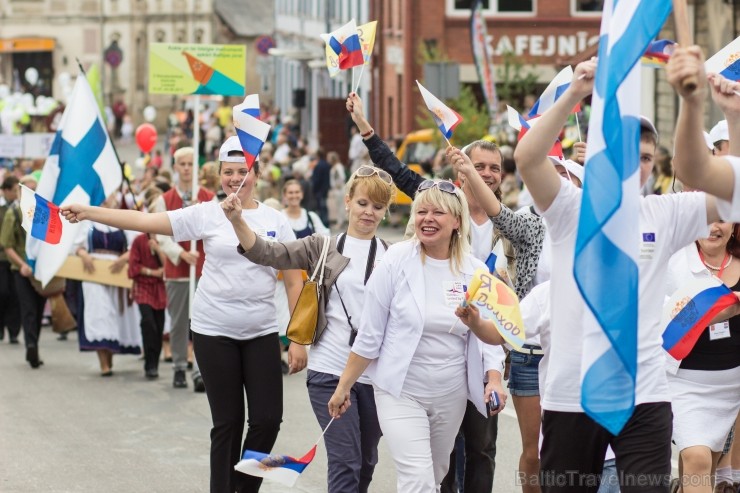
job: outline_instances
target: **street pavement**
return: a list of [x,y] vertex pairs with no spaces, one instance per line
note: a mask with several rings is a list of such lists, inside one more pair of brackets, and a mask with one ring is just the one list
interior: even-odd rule
[[[46,364],[34,371],[25,362],[23,345],[9,345],[5,340],[0,346],[0,493],[53,492],[91,492],[128,493],[134,491],[157,492],[208,492],[210,415],[205,395],[193,393],[191,381],[187,390],[172,388],[172,373],[167,364],[161,363],[159,380],[149,382],[144,378],[142,361],[135,356],[114,356],[114,377],[101,378],[95,353],[78,351],[76,334],[67,341],[58,341],[49,328],[43,328],[39,353]],[[320,430],[311,409],[302,373],[284,378],[285,411],[280,433],[273,452],[295,456],[302,456],[317,440]],[[500,419],[495,486],[494,491],[504,493],[516,491],[514,473],[521,449],[518,428],[513,415],[513,406],[509,404]],[[320,443],[316,457],[299,480],[294,491],[302,493],[326,492],[326,458],[324,446]],[[377,493],[395,492],[395,469],[383,439],[380,446],[380,459],[369,491]],[[261,491],[265,493],[285,492],[289,488],[265,481]]]

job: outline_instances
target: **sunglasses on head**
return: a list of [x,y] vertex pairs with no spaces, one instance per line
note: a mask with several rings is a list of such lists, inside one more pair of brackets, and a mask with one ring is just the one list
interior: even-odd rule
[[358,168],[356,172],[356,176],[366,177],[370,177],[377,174],[382,181],[391,186],[393,183],[392,177],[385,171],[381,169],[372,166],[364,165]]
[[450,194],[457,195],[457,188],[452,182],[448,181],[436,181],[429,179],[422,182],[417,189],[417,193],[435,187],[442,191]]

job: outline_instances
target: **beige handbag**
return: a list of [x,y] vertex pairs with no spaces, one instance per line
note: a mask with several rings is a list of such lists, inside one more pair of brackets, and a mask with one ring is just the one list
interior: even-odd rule
[[[289,340],[295,343],[303,345],[312,345],[316,337],[319,305],[321,298],[321,288],[323,284],[324,271],[331,238],[327,235],[324,239],[321,254],[314,270],[310,278],[305,281],[294,310],[292,314],[287,328],[286,335]],[[317,283],[315,280],[317,275],[319,276]]]

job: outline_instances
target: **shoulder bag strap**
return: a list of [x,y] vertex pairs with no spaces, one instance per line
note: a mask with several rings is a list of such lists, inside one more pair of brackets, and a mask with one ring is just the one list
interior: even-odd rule
[[319,274],[319,284],[323,284],[324,269],[329,246],[331,239],[329,236],[325,236],[323,242],[322,250],[319,258],[315,268],[309,280],[313,282],[316,278],[317,274]]

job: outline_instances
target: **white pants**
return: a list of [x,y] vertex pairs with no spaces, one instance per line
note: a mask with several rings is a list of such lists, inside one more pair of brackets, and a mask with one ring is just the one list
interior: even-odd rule
[[413,397],[403,394],[398,398],[375,387],[375,398],[379,422],[397,470],[397,491],[404,493],[439,493],[440,483],[448,472],[450,455],[465,412],[467,400],[467,388],[462,387],[442,396],[430,398]]

